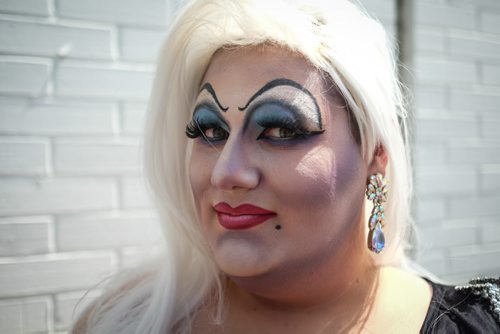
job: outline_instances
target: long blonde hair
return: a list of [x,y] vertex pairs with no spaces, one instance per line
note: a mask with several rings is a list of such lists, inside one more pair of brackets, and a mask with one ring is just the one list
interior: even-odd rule
[[[177,16],[161,49],[145,127],[144,150],[145,174],[161,219],[165,240],[165,250],[154,266],[138,269],[137,282],[124,289],[111,289],[94,308],[87,323],[88,330],[93,333],[141,333],[190,332],[191,320],[198,307],[210,296],[219,301],[218,313],[213,316],[218,322],[222,305],[222,274],[218,271],[200,231],[188,176],[189,144],[184,132],[203,75],[214,53],[225,46],[237,47],[265,44],[274,44],[301,54],[325,74],[342,94],[359,129],[361,150],[366,163],[370,161],[376,148],[382,144],[389,157],[386,177],[390,185],[390,193],[386,207],[387,225],[384,231],[388,242],[385,250],[374,257],[375,263],[399,265],[405,260],[407,234],[410,226],[409,204],[412,185],[407,143],[406,116],[393,53],[385,32],[381,25],[347,0],[241,0],[196,0],[188,3]],[[131,277],[126,276],[112,284],[116,287],[120,286]]]

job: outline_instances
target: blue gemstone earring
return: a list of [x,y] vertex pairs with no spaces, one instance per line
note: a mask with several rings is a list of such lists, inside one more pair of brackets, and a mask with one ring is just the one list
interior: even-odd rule
[[368,239],[367,241],[369,249],[377,254],[381,252],[385,245],[385,238],[382,229],[384,226],[385,215],[382,203],[387,202],[387,182],[385,178],[382,174],[379,173],[371,175],[368,181],[366,195],[368,200],[373,201],[373,209],[368,223],[369,229]]

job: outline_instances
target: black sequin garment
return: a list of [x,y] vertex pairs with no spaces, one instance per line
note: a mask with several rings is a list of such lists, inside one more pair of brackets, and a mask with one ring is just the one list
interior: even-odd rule
[[437,333],[463,333],[472,334],[476,333],[487,334],[491,333],[500,334],[500,278],[479,278],[470,281],[469,284],[461,286],[449,286],[440,284],[427,280],[431,285],[433,289],[433,294],[430,306],[426,317],[420,332],[424,334]]

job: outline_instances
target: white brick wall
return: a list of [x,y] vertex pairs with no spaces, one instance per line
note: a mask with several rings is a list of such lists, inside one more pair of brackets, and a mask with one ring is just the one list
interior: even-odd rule
[[33,0],[2,0],[0,3],[0,11],[3,13],[8,13],[21,14],[32,15],[49,16],[49,1]]
[[112,135],[114,132],[114,117],[116,106],[111,103],[93,103],[66,101],[39,101],[35,102],[22,98],[0,97],[0,134],[13,135],[30,135],[51,136],[74,135]]
[[41,140],[17,139],[9,138],[8,140],[4,139],[0,139],[0,175],[44,175],[46,172],[48,142]]
[[116,259],[114,254],[110,252],[102,253],[94,252],[91,254],[81,254],[77,253],[69,254],[61,253],[48,255],[35,255],[21,259],[15,258],[5,258],[0,260],[2,270],[0,273],[0,298],[8,297],[27,296],[75,290],[87,288],[108,277],[112,272],[116,270]]
[[3,57],[0,56],[0,78],[9,78],[9,80],[2,79],[0,82],[0,92],[4,94],[15,94],[35,96],[43,94],[49,78],[49,73],[50,61],[46,59],[33,58]]
[[23,298],[11,300],[8,299],[0,300],[0,333],[43,333],[48,331],[52,327],[51,310],[51,302],[49,298],[45,297],[39,297],[35,298]]
[[34,254],[43,254],[51,252],[52,240],[53,219],[49,216],[28,216],[26,217],[16,217],[0,218],[0,256],[5,257]]
[[44,178],[38,180],[34,179],[16,177],[8,178],[0,178],[0,214],[8,216],[20,215],[47,214],[57,214],[83,212],[90,210],[101,210],[112,209],[116,207],[116,184],[113,180],[92,178],[58,178],[54,177]]
[[131,266],[142,261],[145,249],[149,249],[161,235],[141,176],[140,147],[145,111],[153,74],[156,54],[177,2],[173,0],[0,0],[0,333],[45,333],[64,332],[83,306],[98,295],[98,290],[91,292],[73,315],[73,308],[86,291],[120,268]]
[[103,98],[108,99],[142,100],[146,100],[149,94],[153,74],[151,67],[146,68],[132,65],[108,64],[100,65],[63,62],[58,69],[56,76],[56,92],[57,96],[74,97]]
[[70,141],[67,140],[63,141],[55,141],[53,149],[53,153],[54,169],[55,173],[62,175],[107,175],[138,174],[140,162],[139,159],[139,148],[136,142],[109,143],[109,141],[99,142],[90,142]]
[[161,232],[157,221],[146,214],[135,214],[131,212],[130,213],[112,214],[88,215],[84,217],[79,216],[65,217],[58,220],[56,230],[58,238],[57,248],[62,251],[88,250],[118,248],[128,246],[137,246],[144,245],[151,241],[161,237]]
[[158,26],[163,27],[168,24],[167,15],[167,2],[163,0],[129,0],[125,3],[121,0],[88,0],[83,2],[79,0],[58,0],[58,14],[64,18],[80,19],[92,21],[109,22],[119,24],[124,24],[146,26]]
[[425,246],[419,256],[419,261],[443,277],[453,281],[463,282],[476,275],[499,275],[500,236],[500,137],[499,133],[500,115],[500,3],[496,0],[442,0],[436,1],[418,0],[414,2],[414,75],[416,123],[416,186],[417,190],[416,219],[422,230],[421,244]]
[[[157,50],[179,0],[0,0],[0,333],[26,333],[65,332],[71,320],[99,291],[92,291],[72,315],[77,302],[87,289],[118,269],[133,266],[147,258],[160,234],[140,172],[140,141]],[[451,280],[463,281],[477,274],[499,274],[500,238],[500,55],[500,1],[492,0],[412,0],[414,24],[410,30],[412,48],[410,68],[414,79],[416,123],[415,160],[417,185],[415,215],[422,232],[420,262],[435,273]],[[397,8],[395,0],[364,0],[367,11],[376,15],[395,39],[396,33]]]
[[52,57],[59,54],[62,48],[67,48],[68,52],[68,56],[79,58],[96,58],[111,59],[111,29],[107,28],[90,29],[89,27],[82,27],[50,23],[32,22],[27,22],[12,20],[4,20],[0,22],[0,51],[8,53],[27,53],[32,55]]

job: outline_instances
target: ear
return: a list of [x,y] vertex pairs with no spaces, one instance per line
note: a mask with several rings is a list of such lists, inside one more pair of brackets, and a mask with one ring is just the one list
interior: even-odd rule
[[372,159],[368,167],[368,175],[372,175],[378,173],[385,175],[385,171],[387,166],[388,160],[388,156],[384,146],[380,144],[378,144],[374,151]]

